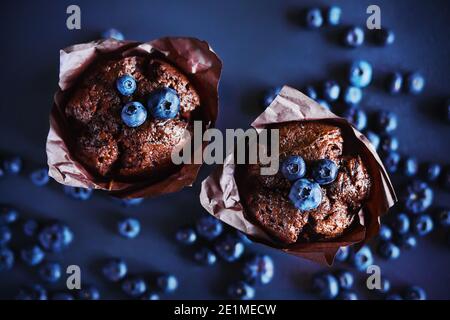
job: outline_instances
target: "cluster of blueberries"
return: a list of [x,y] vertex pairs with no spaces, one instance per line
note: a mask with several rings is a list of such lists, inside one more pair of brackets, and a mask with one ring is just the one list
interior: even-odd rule
[[[151,92],[147,101],[147,109],[138,101],[133,101],[126,103],[122,109],[121,116],[122,119],[125,124],[130,127],[138,127],[144,123],[147,118],[147,110],[154,118],[163,120],[172,119],[178,114],[180,107],[180,101],[176,91],[173,89],[168,87],[164,87]],[[131,96],[137,88],[137,83],[133,76],[127,74],[119,77],[116,82],[117,89],[122,96]]]
[[337,178],[338,167],[332,160],[326,159],[322,159],[315,162],[312,167],[309,175],[311,179],[304,178],[306,174],[306,164],[302,157],[297,155],[291,155],[281,163],[281,172],[286,179],[293,182],[289,194],[289,198],[296,208],[302,211],[306,211],[314,209],[318,207],[322,200],[322,191],[320,185],[324,185],[332,183]]
[[229,298],[243,300],[253,299],[255,296],[255,285],[264,285],[270,283],[274,274],[274,264],[271,256],[260,254],[253,254],[243,259],[245,255],[245,245],[252,243],[246,236],[238,231],[233,231],[229,230],[217,219],[209,215],[200,217],[194,226],[181,227],[176,234],[176,241],[185,246],[193,246],[193,259],[200,264],[207,266],[215,265],[219,258],[224,261],[230,263],[234,263],[243,260],[242,271],[242,280],[233,283],[228,287],[227,292]]

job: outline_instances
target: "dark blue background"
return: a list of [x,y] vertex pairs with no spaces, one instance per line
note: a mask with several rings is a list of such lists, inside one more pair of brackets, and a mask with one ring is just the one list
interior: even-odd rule
[[[340,29],[326,28],[310,32],[293,23],[290,12],[309,5],[340,4],[343,10],[343,24],[365,25],[367,7],[373,1],[165,1],[11,1],[2,5],[1,34],[1,85],[0,150],[21,155],[26,159],[27,170],[46,163],[45,141],[48,130],[48,116],[58,78],[59,49],[72,44],[96,39],[102,30],[113,26],[123,31],[128,39],[147,40],[167,35],[192,36],[207,40],[223,60],[224,66],[220,89],[219,129],[245,127],[263,110],[257,106],[257,93],[263,88],[274,85],[287,84],[297,87],[329,78],[342,79],[340,71],[353,58],[364,58],[374,64],[375,84],[366,90],[362,106],[368,110],[381,109],[394,110],[400,117],[398,132],[402,152],[416,156],[422,161],[450,162],[449,141],[449,127],[436,111],[440,101],[450,93],[450,23],[450,5],[448,1],[378,1],[382,12],[382,24],[395,30],[397,37],[395,45],[384,49],[367,44],[355,50],[344,49],[337,43],[336,35]],[[3,179],[0,183],[0,201],[13,204],[20,208],[24,216],[39,218],[59,218],[68,223],[75,231],[75,241],[70,249],[54,259],[66,264],[81,265],[83,282],[97,284],[106,298],[123,298],[117,287],[105,285],[98,271],[99,260],[111,256],[120,256],[129,261],[131,272],[149,275],[155,272],[171,272],[179,276],[180,288],[172,297],[195,299],[224,298],[226,284],[239,277],[238,266],[224,264],[208,269],[196,265],[172,238],[179,225],[193,222],[195,218],[205,213],[198,201],[200,182],[212,168],[204,168],[195,186],[178,193],[147,200],[139,207],[124,209],[99,192],[89,202],[77,202],[64,196],[61,186],[55,183],[43,188],[34,187],[25,175]],[[441,233],[420,240],[417,250],[404,252],[399,260],[385,263],[378,259],[384,273],[398,287],[410,284],[418,284],[426,289],[430,298],[450,298],[449,254]],[[277,269],[275,279],[269,286],[258,289],[256,298],[289,299],[315,298],[306,288],[309,275],[324,267],[253,244],[249,250],[269,253],[274,257]],[[394,70],[421,70],[427,79],[426,92],[417,97],[403,95],[388,97],[377,85],[387,71]],[[0,298],[13,297],[19,285],[39,281],[33,270],[26,268],[19,262],[13,272],[0,274]],[[124,240],[115,233],[115,224],[118,218],[126,215],[138,217],[144,229],[136,240]],[[82,15],[82,30],[68,31],[65,26],[67,5],[80,4]],[[437,190],[437,204],[449,206],[449,195]]]

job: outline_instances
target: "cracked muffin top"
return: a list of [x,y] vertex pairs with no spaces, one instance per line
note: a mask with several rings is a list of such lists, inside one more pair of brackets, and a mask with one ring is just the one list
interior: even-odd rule
[[94,174],[117,179],[163,177],[176,167],[171,160],[171,151],[179,142],[186,130],[191,130],[192,112],[200,107],[200,98],[194,87],[185,75],[169,63],[157,58],[136,56],[105,60],[96,63],[87,70],[66,104],[65,112],[73,129],[74,156]]
[[344,146],[345,142],[340,128],[326,123],[316,122],[290,122],[270,125],[267,129],[279,129],[280,170],[277,174],[270,176],[260,175],[260,164],[239,165],[236,179],[239,187],[239,192],[247,215],[271,235],[283,243],[290,243],[331,239],[338,237],[350,228],[364,202],[369,197],[371,181],[367,170],[360,156],[352,154],[346,154]]

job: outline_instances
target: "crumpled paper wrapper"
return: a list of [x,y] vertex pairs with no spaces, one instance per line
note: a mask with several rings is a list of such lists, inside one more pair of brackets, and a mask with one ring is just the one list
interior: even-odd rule
[[339,126],[342,130],[345,144],[352,144],[363,158],[367,167],[372,180],[372,187],[370,195],[358,215],[360,222],[337,239],[314,242],[297,243],[288,245],[277,242],[246,215],[244,207],[240,200],[239,190],[236,180],[236,166],[232,164],[233,154],[229,154],[223,164],[202,182],[202,187],[200,197],[201,204],[212,215],[249,236],[252,240],[300,257],[324,264],[332,265],[335,254],[340,247],[357,244],[358,249],[379,231],[380,216],[385,213],[397,200],[393,187],[383,165],[381,160],[367,138],[344,119],[339,117],[295,89],[285,86],[271,104],[251,125],[259,132],[269,124],[296,121],[327,121]]
[[106,190],[116,197],[125,198],[150,197],[177,191],[192,184],[196,177],[201,165],[197,164],[180,165],[176,172],[160,181],[134,181],[129,183],[95,176],[88,172],[74,157],[69,144],[71,131],[66,119],[64,109],[68,98],[78,79],[89,66],[98,59],[112,55],[120,57],[159,54],[183,72],[194,85],[200,96],[202,117],[205,129],[214,126],[218,113],[218,84],[221,72],[222,62],[206,42],[193,38],[175,38],[167,37],[143,43],[130,41],[118,41],[111,39],[95,41],[89,43],[74,45],[60,51],[60,62],[59,89],[55,95],[53,107],[50,116],[50,128],[46,143],[49,171],[49,175],[61,184],[78,187]]

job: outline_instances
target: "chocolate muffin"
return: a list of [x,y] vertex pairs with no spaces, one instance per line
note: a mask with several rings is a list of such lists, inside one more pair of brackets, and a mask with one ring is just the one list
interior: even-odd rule
[[280,172],[272,176],[260,175],[260,164],[239,165],[236,178],[241,198],[249,218],[254,220],[272,236],[284,243],[327,240],[339,237],[351,226],[364,202],[369,197],[371,180],[367,170],[360,156],[346,151],[350,148],[345,148],[345,142],[340,128],[330,124],[312,121],[313,122],[295,122],[270,125],[267,129],[279,129],[280,139],[280,164],[290,156],[300,156],[306,164],[306,178],[312,180],[311,169],[320,160],[327,159],[331,160],[338,166],[334,180],[330,183],[320,185],[321,199],[317,206],[310,210],[300,210],[291,200],[289,196],[294,181],[290,181]]
[[[179,142],[186,130],[191,131],[192,126],[193,112],[200,107],[200,98],[194,87],[187,77],[171,64],[156,57],[131,56],[124,58],[114,58],[101,60],[89,68],[76,86],[64,109],[73,133],[73,155],[95,175],[122,180],[141,178],[162,177],[176,169],[171,160],[171,151]],[[149,110],[149,97],[162,90],[170,90],[177,100],[178,108],[168,117],[158,117]],[[125,122],[123,113],[124,108],[131,103],[141,106],[140,114],[145,116],[143,123]],[[119,88],[118,81],[122,77],[130,77],[136,86],[129,92],[127,87]],[[136,112],[136,107],[130,106],[130,113]]]

